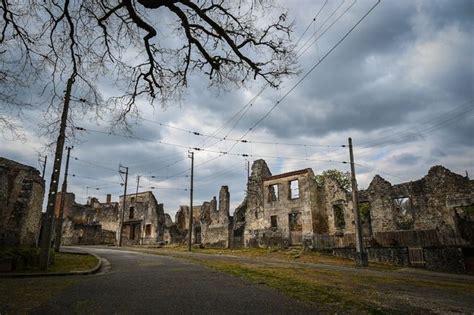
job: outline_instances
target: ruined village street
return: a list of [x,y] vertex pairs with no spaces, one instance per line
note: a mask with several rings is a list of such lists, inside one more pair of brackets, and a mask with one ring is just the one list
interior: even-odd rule
[[[126,248],[87,246],[83,247],[65,247],[66,251],[90,251],[105,259],[102,269],[97,274],[86,276],[0,279],[0,314],[109,314],[151,314],[257,314],[372,313],[402,313],[447,314],[454,313],[471,314],[474,309],[474,277],[466,275],[443,274],[418,270],[377,266],[362,269],[356,268],[344,261],[328,257],[306,255],[297,260],[283,259],[286,254],[259,250],[250,251],[196,250],[190,253],[181,248]],[[257,256],[239,256],[246,252]]]
[[[146,313],[161,314],[177,314],[184,313],[207,314],[246,314],[250,313],[271,314],[307,313],[313,311],[306,306],[262,286],[254,285],[234,277],[176,258],[135,252],[93,248],[87,249],[106,259],[110,264],[108,270],[89,276],[20,279],[1,279],[4,284],[8,282],[11,290],[23,290],[27,286],[41,287],[45,290],[51,289],[51,296],[45,292],[37,297],[44,300],[40,306],[32,308],[12,304],[21,302],[9,300],[0,309],[0,314],[18,313],[18,310],[26,310],[34,314],[142,314]],[[31,305],[38,303],[35,294],[25,301]]]

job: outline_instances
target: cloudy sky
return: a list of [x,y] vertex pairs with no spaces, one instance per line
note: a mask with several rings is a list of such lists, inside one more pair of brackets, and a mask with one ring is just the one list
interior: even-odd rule
[[[474,2],[470,0],[382,1],[338,47],[323,58],[374,4],[372,0],[346,1],[293,0],[280,2],[289,9],[289,18],[295,21],[294,40],[297,46],[301,76],[287,79],[280,90],[263,89],[263,82],[254,81],[245,88],[220,91],[207,89],[206,77],[193,77],[186,94],[179,104],[154,108],[143,102],[139,106],[142,119],[132,125],[133,135],[121,136],[107,134],[110,124],[107,115],[98,124],[87,115],[76,117],[76,124],[88,130],[76,134],[70,169],[69,191],[75,192],[77,202],[84,203],[89,194],[104,200],[106,194],[111,193],[115,201],[123,191],[122,180],[117,171],[120,163],[129,167],[129,191],[136,192],[137,175],[141,175],[139,191],[152,190],[159,201],[173,217],[179,205],[189,204],[189,162],[187,146],[207,149],[195,152],[194,204],[200,204],[218,194],[221,185],[229,185],[232,210],[242,201],[246,184],[247,162],[264,157],[273,174],[310,167],[316,174],[328,169],[348,170],[348,150],[342,147],[351,136],[355,146],[356,169],[360,188],[366,188],[376,173],[393,183],[420,179],[433,165],[443,165],[459,174],[474,174],[474,68],[474,39],[473,34]],[[42,108],[25,111],[22,122],[23,140],[11,140],[8,136],[0,137],[1,156],[39,168],[38,153],[47,154],[52,161],[52,152],[44,149],[50,139],[41,136]],[[249,131],[282,97],[283,99],[263,121]],[[47,164],[46,178],[51,175],[51,164]],[[102,94],[107,95],[108,85],[102,85]],[[239,138],[248,142],[237,142]],[[221,151],[230,152],[222,156]]]

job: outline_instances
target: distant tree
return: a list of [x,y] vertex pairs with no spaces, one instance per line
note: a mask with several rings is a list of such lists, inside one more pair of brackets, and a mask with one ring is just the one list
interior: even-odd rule
[[334,179],[341,187],[349,191],[351,190],[351,177],[350,172],[343,172],[339,170],[333,169],[329,170],[327,170],[322,172],[322,174],[318,175],[315,176],[315,180],[319,186],[324,185],[324,180],[329,177],[330,178]]

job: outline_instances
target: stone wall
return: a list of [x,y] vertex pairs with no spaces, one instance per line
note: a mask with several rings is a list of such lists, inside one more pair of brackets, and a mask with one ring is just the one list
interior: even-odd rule
[[431,230],[436,229],[442,231],[458,230],[457,217],[462,216],[463,223],[474,221],[472,217],[461,212],[463,207],[474,206],[474,182],[466,177],[456,174],[441,166],[434,166],[429,171],[427,175],[419,180],[411,182],[393,185],[379,176],[375,176],[367,190],[360,192],[360,202],[367,201],[370,205],[370,215],[373,232],[380,232],[402,230]]
[[216,201],[215,196],[211,202],[205,202],[202,207],[201,218],[201,242],[204,247],[212,247],[227,248],[231,246],[232,226],[231,218],[229,214],[230,202],[230,195],[228,190],[228,186],[222,186],[219,193],[219,208],[216,207]]
[[274,243],[285,244],[302,244],[303,237],[314,234],[314,229],[327,231],[327,221],[324,210],[319,206],[323,201],[318,196],[318,188],[314,179],[314,175],[311,169],[306,169],[272,176],[270,171],[264,160],[255,160],[252,166],[252,172],[248,182],[247,196],[245,201],[239,208],[238,216],[244,216],[245,223],[238,217],[234,221],[234,238],[237,231],[245,225],[243,239],[244,246],[252,246],[256,244],[273,243],[267,240],[272,236],[277,237]]
[[[178,228],[180,230],[183,237],[183,243],[187,243],[188,237],[189,222],[190,212],[190,206],[181,205],[175,216],[175,221]],[[202,206],[193,206],[193,223],[192,243],[201,243],[201,222]]]
[[[67,192],[64,197],[65,202],[64,206],[61,245],[98,244],[116,244],[116,235],[118,228],[119,212],[118,203],[109,200],[105,203],[101,203],[97,198],[90,198],[87,204],[83,205],[75,202],[75,194]],[[58,193],[55,211],[55,215],[59,215],[59,202],[62,193]]]
[[[326,177],[322,188],[319,192],[323,201],[322,206],[327,216],[327,232],[331,235],[341,235],[351,233],[355,233],[355,226],[353,208],[352,195],[347,191],[341,187],[337,181],[330,177]],[[324,230],[319,230],[314,232],[320,234],[324,233]]]
[[119,201],[119,208],[122,209],[124,201],[125,203],[124,220],[122,230],[122,243],[131,245],[136,244],[155,244],[164,241],[165,223],[166,219],[163,207],[163,204],[159,204],[151,191],[134,194],[130,194],[125,196],[120,196]]
[[265,177],[271,176],[271,173],[265,161],[260,159],[253,162],[251,170],[251,174],[248,180],[247,189],[246,205],[245,224],[245,230],[243,236],[243,243],[247,246],[252,238],[258,237],[258,231],[266,229],[270,226],[269,222],[270,218],[264,218],[264,191],[263,182]]
[[36,245],[38,240],[40,230],[42,205],[45,191],[44,182],[41,177],[39,171],[32,167],[21,164],[4,158],[0,158],[0,246]]
[[[410,264],[408,251],[408,247],[378,247],[372,248],[366,248],[369,262],[379,262],[392,264],[402,266],[409,266]],[[337,248],[333,249],[333,255],[339,257],[343,258],[354,259],[355,255],[355,247],[346,247],[344,248]]]
[[464,261],[464,257],[462,249],[457,247],[432,247],[428,248],[423,248],[423,252],[425,263],[425,267],[430,270],[443,272],[458,273],[465,273],[466,271]]

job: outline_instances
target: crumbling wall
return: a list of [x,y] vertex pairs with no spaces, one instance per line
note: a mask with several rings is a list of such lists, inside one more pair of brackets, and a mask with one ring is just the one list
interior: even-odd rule
[[327,217],[328,231],[329,235],[339,235],[341,236],[345,234],[355,233],[355,226],[352,197],[351,194],[343,188],[340,185],[336,180],[330,177],[326,177],[324,181],[322,193],[323,194],[322,198],[324,201],[323,206],[326,210]]
[[[469,205],[474,199],[474,182],[463,176],[456,174],[441,166],[433,166],[426,176],[419,180],[411,182],[393,185],[379,176],[375,176],[367,190],[360,192],[370,204],[370,211],[373,232],[380,232],[400,230],[437,230],[449,232],[458,229],[457,220],[459,213],[455,208]],[[472,222],[472,217],[464,216],[468,221]],[[464,200],[460,205],[457,201]]]
[[244,243],[247,247],[251,239],[258,237],[259,232],[270,227],[270,218],[265,218],[264,211],[264,188],[263,186],[264,178],[272,175],[266,163],[262,158],[253,162],[251,170],[251,174],[248,180],[247,191],[247,202],[245,219],[246,219],[244,235]]
[[228,186],[222,186],[219,193],[219,208],[216,207],[216,198],[214,197],[212,201],[208,203],[204,203],[202,207],[201,220],[201,226],[202,244],[206,247],[213,247],[226,248],[230,247],[230,242],[232,227],[229,213],[230,203],[230,194],[228,190]]
[[[190,212],[190,207],[182,205],[176,214],[176,223],[183,237],[183,243],[186,243],[188,239],[189,222]],[[202,211],[201,206],[193,206],[193,221],[192,225],[193,227],[193,231],[191,236],[191,240],[193,244],[201,242],[201,215]]]
[[38,240],[41,222],[41,212],[45,189],[44,182],[36,169],[4,158],[0,158],[0,245],[10,246],[27,245],[36,245]]
[[124,197],[120,195],[119,202],[119,206],[121,210],[125,201],[124,220],[122,230],[122,242],[125,244],[155,244],[164,240],[165,224],[166,219],[164,211],[163,204],[159,204],[151,191],[127,195]]
[[232,222],[231,241],[230,247],[235,248],[245,247],[244,240],[244,235],[246,223],[247,198],[245,197],[241,204],[235,209],[233,218]]

